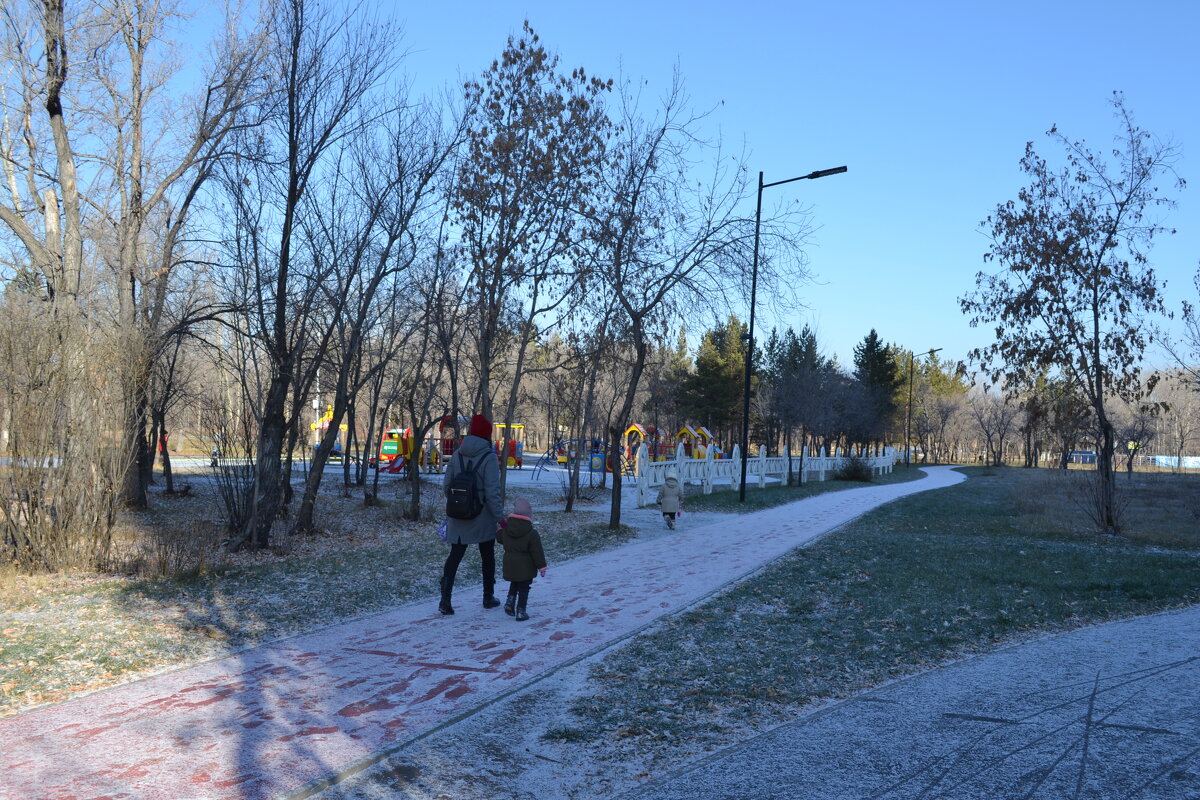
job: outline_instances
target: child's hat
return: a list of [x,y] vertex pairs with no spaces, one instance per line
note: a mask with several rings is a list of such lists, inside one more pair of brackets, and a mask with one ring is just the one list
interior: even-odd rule
[[515,499],[513,506],[513,515],[530,518],[532,513],[531,506],[528,500],[522,497]]

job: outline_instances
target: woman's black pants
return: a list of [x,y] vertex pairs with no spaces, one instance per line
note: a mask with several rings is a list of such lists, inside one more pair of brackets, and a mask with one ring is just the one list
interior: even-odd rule
[[[478,544],[482,566],[483,590],[485,598],[494,594],[495,581],[495,540],[490,540]],[[451,550],[443,568],[442,593],[444,598],[449,599],[459,565],[466,553],[469,545],[465,544],[451,544]]]

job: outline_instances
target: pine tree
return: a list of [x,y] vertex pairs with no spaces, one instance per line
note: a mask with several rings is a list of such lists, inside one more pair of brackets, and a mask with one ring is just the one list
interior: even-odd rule
[[895,415],[898,409],[897,394],[905,379],[902,369],[898,369],[894,349],[884,344],[874,328],[854,350],[854,377],[859,381],[869,401],[874,418],[862,433],[871,438],[882,438],[890,432]]
[[740,425],[744,375],[743,335],[748,327],[732,314],[724,325],[705,332],[697,349],[694,371],[681,383],[677,399],[679,411],[686,421],[706,426],[720,439],[732,441]]

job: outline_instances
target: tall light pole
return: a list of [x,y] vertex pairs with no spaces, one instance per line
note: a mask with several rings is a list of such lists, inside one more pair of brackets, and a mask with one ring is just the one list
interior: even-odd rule
[[742,438],[741,443],[741,477],[739,495],[739,502],[745,502],[748,458],[751,382],[753,368],[754,346],[754,329],[759,242],[760,234],[762,192],[767,188],[806,179],[815,179],[847,172],[846,165],[835,168],[815,171],[805,175],[764,184],[763,179],[763,172],[759,171],[752,267],[752,280],[748,329],[746,336],[747,346],[745,361]]
[[[905,466],[910,466],[910,460],[911,442],[910,431],[913,395],[914,371],[914,362],[913,351],[910,349],[909,362],[908,401],[906,415],[905,442]],[[940,351],[944,348],[937,348],[928,350],[927,355],[931,356],[935,353]]]

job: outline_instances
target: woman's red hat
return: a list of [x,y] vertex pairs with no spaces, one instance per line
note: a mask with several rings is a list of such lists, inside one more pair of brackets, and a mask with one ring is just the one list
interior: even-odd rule
[[480,414],[476,414],[471,419],[468,433],[487,440],[491,440],[493,425],[486,415]]

